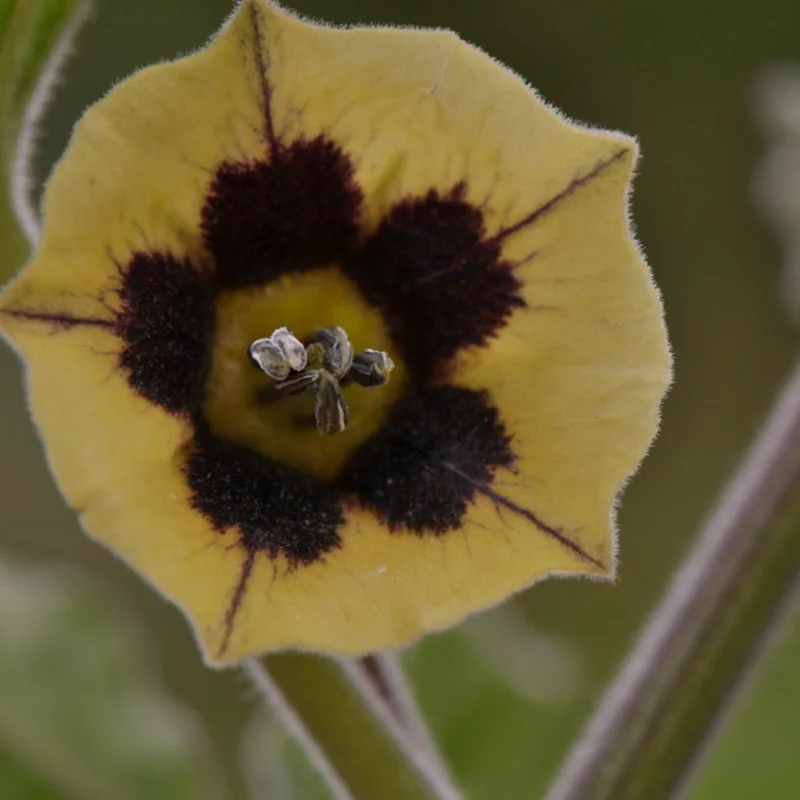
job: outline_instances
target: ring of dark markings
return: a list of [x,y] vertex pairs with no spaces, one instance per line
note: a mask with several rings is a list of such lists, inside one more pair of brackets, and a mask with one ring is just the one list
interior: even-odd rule
[[500,258],[500,245],[487,238],[481,210],[465,200],[466,186],[462,182],[444,195],[432,190],[423,196],[404,200],[394,206],[353,258],[343,263],[344,270],[358,285],[368,301],[382,311],[392,338],[401,351],[413,379],[426,384],[444,377],[442,373],[455,354],[467,347],[485,345],[488,339],[504,326],[513,312],[526,305],[520,294],[522,286],[509,263]]
[[241,543],[246,550],[263,552],[273,559],[282,553],[292,566],[310,564],[341,545],[338,530],[344,520],[336,490],[286,465],[263,456],[248,448],[202,432],[196,434],[186,461],[186,479],[192,494],[192,505],[209,520],[216,530],[223,532],[230,528],[238,529]]
[[[122,341],[118,361],[133,390],[152,403],[189,421],[195,432],[183,465],[193,507],[219,532],[235,529],[245,558],[224,619],[224,634],[219,656],[226,651],[257,555],[284,556],[291,568],[314,563],[339,548],[344,505],[355,503],[375,513],[391,531],[440,536],[460,527],[470,504],[481,494],[522,517],[590,563],[601,564],[560,531],[490,488],[496,468],[513,468],[513,445],[487,393],[447,386],[446,366],[462,348],[484,346],[524,304],[513,264],[501,259],[504,240],[535,222],[622,157],[624,150],[615,153],[522,219],[488,237],[481,209],[467,201],[466,184],[403,199],[394,205],[372,233],[359,243],[363,198],[351,157],[326,136],[284,144],[275,133],[261,19],[254,4],[251,8],[269,159],[221,163],[211,180],[200,223],[211,263],[201,265],[163,251],[139,251],[118,268],[120,309],[111,320],[28,310],[5,310],[7,314],[51,324],[56,331],[80,325],[110,328]],[[210,435],[202,410],[215,329],[215,300],[220,292],[264,285],[282,277],[336,262],[372,305],[380,310],[409,373],[409,389],[393,408],[385,425],[356,452],[335,482],[325,484],[251,450]],[[265,320],[265,331],[284,322]]]
[[128,263],[118,293],[121,303],[117,323],[124,343],[119,356],[119,365],[126,374],[132,388],[151,402],[170,412],[191,413],[201,401],[208,372],[215,323],[213,277],[208,269],[196,267],[187,261],[181,261],[166,253],[136,253]]
[[223,440],[208,433],[204,424],[199,423],[185,465],[186,480],[192,493],[191,505],[221,533],[232,528],[238,530],[239,542],[246,554],[238,581],[225,614],[223,636],[219,651],[220,657],[227,650],[237,613],[242,604],[257,554],[262,552],[273,560],[281,553],[292,568],[321,561],[325,555],[341,546],[339,530],[343,522],[343,513],[337,492],[308,476],[245,447]]
[[[459,527],[476,492],[476,486],[489,485],[495,467],[513,467],[514,459],[511,442],[487,393],[449,386],[424,389],[418,393],[409,394],[395,405],[381,430],[362,445],[346,466],[338,482],[344,491],[356,497],[359,504],[372,511],[393,531],[408,531],[420,535],[432,534],[441,535]],[[446,467],[451,462],[471,478],[470,483]]]
[[214,258],[220,289],[231,290],[263,285],[286,274],[299,272],[350,258],[356,246],[363,199],[361,191],[355,181],[353,163],[332,140],[320,136],[310,140],[299,140],[287,146],[275,144],[270,161],[222,162],[212,181],[202,213],[202,229],[207,248]]

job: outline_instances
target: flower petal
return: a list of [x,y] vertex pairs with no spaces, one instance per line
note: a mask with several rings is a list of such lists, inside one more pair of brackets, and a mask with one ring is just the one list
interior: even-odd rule
[[659,404],[670,381],[670,358],[659,297],[630,232],[625,208],[635,153],[630,145],[620,158],[601,160],[593,177],[567,197],[560,197],[533,222],[508,235],[505,251],[516,266],[526,307],[515,315],[488,348],[465,352],[452,378],[459,385],[474,388],[489,386],[501,417],[514,439],[517,476],[502,492],[511,503],[529,509],[580,542],[612,571],[613,500],[651,443],[657,429]]
[[21,305],[25,295],[34,295],[41,304],[60,308],[66,313],[80,305],[101,316],[104,310],[100,303],[118,278],[117,267],[138,251],[162,251],[203,260],[204,248],[198,223],[210,180],[218,165],[226,158],[263,155],[262,116],[252,45],[252,29],[246,14],[239,13],[205,50],[171,63],[148,67],[129,77],[85,113],[76,126],[66,157],[59,162],[46,188],[43,205],[44,234],[40,248],[24,274],[24,283],[6,291],[4,306]]
[[376,27],[347,29],[313,25],[290,16],[271,3],[255,2],[251,5],[258,34],[264,45],[264,74],[269,93],[270,124],[275,136],[287,141],[325,134],[355,158],[356,181],[363,190],[368,227],[374,227],[394,204],[410,196],[424,196],[431,188],[446,193],[464,181],[468,198],[485,212],[489,228],[513,222],[551,198],[567,185],[584,165],[594,166],[615,145],[630,143],[626,138],[572,124],[538,98],[518,76],[449,30],[402,30]]
[[[270,648],[293,646],[353,653],[401,645],[496,602],[547,574],[565,572],[607,576],[613,572],[613,499],[654,436],[660,400],[669,381],[669,359],[659,299],[627,225],[627,192],[636,148],[631,139],[569,123],[539,100],[520,79],[449,32],[378,29],[337,30],[302,22],[264,0],[246,0],[207,49],[187,58],[136,73],[85,114],[46,191],[44,241],[21,277],[0,296],[0,321],[28,361],[32,406],[61,486],[91,534],[123,557],[187,614],[210,663],[225,663]],[[299,434],[292,415],[308,397],[291,398],[265,425],[254,385],[269,378],[248,363],[248,345],[286,325],[302,339],[317,329],[342,325],[358,350],[377,347],[397,363],[386,387],[346,386],[352,424],[317,447],[316,430]]]

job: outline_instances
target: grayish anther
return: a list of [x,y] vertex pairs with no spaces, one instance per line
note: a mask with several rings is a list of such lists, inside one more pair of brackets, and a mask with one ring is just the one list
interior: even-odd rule
[[254,364],[264,371],[270,377],[277,381],[285,380],[291,372],[291,368],[278,348],[269,338],[255,340],[250,346],[249,351],[250,357]]
[[294,336],[288,328],[282,327],[274,331],[270,338],[276,345],[293,371],[300,371],[305,368],[307,359],[306,350],[302,342]]
[[355,355],[353,361],[350,373],[350,377],[362,386],[367,387],[375,387],[384,385],[389,381],[391,372],[394,367],[394,362],[388,354],[382,351],[367,349]]
[[324,358],[323,362],[325,369],[329,372],[338,380],[346,376],[352,366],[354,358],[353,348],[346,333],[343,328],[336,326],[317,330],[314,335],[314,341],[319,343],[323,346]]
[[315,399],[314,415],[319,433],[330,434],[344,431],[349,421],[349,410],[342,393],[340,381],[351,380],[365,387],[381,386],[388,382],[394,363],[386,352],[368,349],[355,354],[346,332],[341,327],[333,326],[315,331],[307,347],[285,327],[277,329],[267,338],[255,340],[250,346],[249,354],[253,363],[275,381],[275,390],[278,396],[289,396],[313,392]]
[[344,431],[349,421],[349,410],[342,394],[338,380],[326,370],[320,370],[315,392],[315,418],[318,430],[322,433],[331,434]]
[[294,336],[288,328],[284,327],[274,330],[270,337],[256,340],[250,345],[249,352],[252,361],[268,375],[276,381],[282,381],[287,379],[292,371],[299,372],[305,369],[307,361],[306,349],[302,342]]

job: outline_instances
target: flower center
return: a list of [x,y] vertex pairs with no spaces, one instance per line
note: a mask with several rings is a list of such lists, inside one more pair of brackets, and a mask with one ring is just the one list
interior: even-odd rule
[[341,387],[352,380],[366,388],[386,385],[395,364],[387,353],[371,349],[355,353],[345,330],[338,326],[316,330],[308,347],[295,337],[287,327],[276,329],[269,337],[255,340],[249,347],[249,355],[254,364],[275,381],[274,387],[266,389],[262,395],[265,402],[273,402],[285,397],[306,393],[314,395],[314,421],[319,432],[323,434],[341,433],[346,429],[349,419],[349,411]]
[[[402,393],[407,379],[403,360],[390,357],[388,352],[396,352],[385,328],[382,314],[364,300],[358,288],[337,267],[327,267],[303,273],[288,275],[265,286],[225,292],[218,298],[216,328],[203,410],[212,433],[290,465],[321,480],[333,480],[363,442],[379,430],[389,410]],[[265,330],[274,332],[264,339]]]

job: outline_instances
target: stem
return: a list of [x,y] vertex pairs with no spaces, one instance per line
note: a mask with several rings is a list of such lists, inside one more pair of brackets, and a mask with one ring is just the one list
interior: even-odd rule
[[385,704],[388,712],[405,731],[410,743],[420,751],[422,755],[436,764],[442,775],[449,775],[448,769],[438,751],[437,747],[421,713],[396,655],[386,652],[376,652],[357,660],[357,668],[361,669],[379,697]]
[[[13,210],[10,197],[0,189],[0,239],[2,239],[2,246],[0,250],[0,284],[14,273],[17,268],[26,260],[30,252],[29,242],[19,228],[16,215]],[[8,187],[8,182],[5,178],[3,170],[0,166],[0,187]]]
[[15,74],[17,70],[21,45],[27,38],[32,17],[30,4],[26,9],[15,3],[5,3],[0,24],[0,241],[2,245],[0,268],[0,284],[28,257],[29,245],[20,227],[13,205],[12,186],[14,154],[18,145],[19,115],[13,114],[13,95],[16,88]]
[[89,10],[88,0],[0,0],[0,283],[12,275],[24,260],[38,239],[40,225],[37,212],[31,202],[31,165],[37,124],[47,105],[52,88],[59,76],[76,34],[87,18]]
[[349,661],[293,652],[281,652],[245,662],[245,669],[266,702],[281,716],[286,727],[304,748],[337,800],[448,800],[456,800],[459,796],[438,762],[414,742],[387,711],[385,703],[357,665]]
[[762,651],[768,633],[782,615],[800,575],[800,366],[796,367],[768,421],[701,532],[697,542],[647,626],[642,639],[627,660],[549,794],[548,800],[659,800],[678,796],[695,764],[695,756],[740,686],[749,666]]

